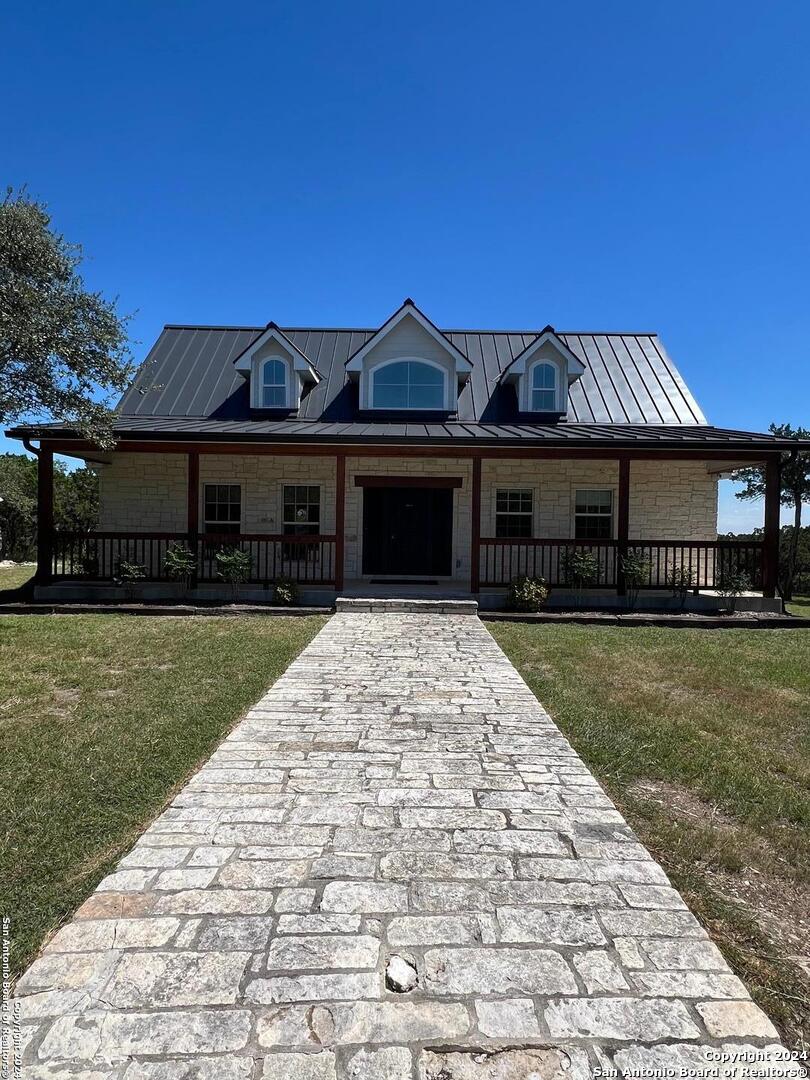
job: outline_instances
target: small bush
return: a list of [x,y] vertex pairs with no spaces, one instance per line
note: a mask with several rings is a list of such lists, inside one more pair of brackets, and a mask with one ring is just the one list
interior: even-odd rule
[[137,582],[147,579],[147,567],[144,565],[127,561],[122,559],[119,562],[115,579],[116,583],[124,586],[128,599],[134,599]]
[[291,578],[287,577],[279,577],[274,584],[274,599],[276,604],[284,606],[292,606],[298,603],[299,596],[299,590],[297,582]]
[[197,561],[193,552],[187,547],[179,542],[169,546],[166,552],[164,560],[164,570],[171,579],[182,581],[187,590],[191,580],[197,568]]
[[684,609],[688,593],[695,583],[695,576],[693,572],[680,564],[672,567],[667,576],[667,582],[672,590],[673,597],[679,597],[681,610]]
[[250,579],[252,568],[252,561],[250,553],[239,548],[227,548],[216,552],[217,576],[232,587],[232,597],[235,602],[238,595],[238,586]]
[[624,577],[628,606],[632,609],[636,605],[640,589],[649,578],[651,566],[649,561],[636,551],[629,551],[621,559],[621,567]]
[[550,590],[545,580],[541,577],[535,577],[524,575],[511,580],[507,596],[507,608],[512,611],[537,612],[543,608],[548,598]]
[[718,590],[723,599],[726,610],[734,611],[736,607],[736,599],[750,588],[750,578],[746,571],[738,567],[727,567],[723,566],[720,571],[718,583]]
[[579,590],[596,582],[599,572],[599,564],[597,556],[591,551],[586,549],[572,548],[565,550],[563,557],[563,565],[566,583],[573,586]]

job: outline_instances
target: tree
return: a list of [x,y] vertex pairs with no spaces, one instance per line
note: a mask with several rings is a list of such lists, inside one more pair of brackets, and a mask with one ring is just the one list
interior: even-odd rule
[[[37,465],[34,459],[22,454],[0,454],[0,557],[21,561],[31,560],[36,552],[37,526]],[[57,460],[54,464],[54,522],[57,528],[75,531],[88,531],[96,525],[98,514],[98,476],[87,467],[69,471]]]
[[[802,512],[802,503],[810,501],[810,452],[797,450],[782,454],[780,494],[780,503],[785,506],[792,506],[794,511],[794,523],[790,537],[782,592],[784,599],[791,600],[796,569],[798,547],[801,534]],[[765,494],[765,476],[763,467],[756,466],[737,470],[733,478],[745,485],[742,491],[736,493],[736,497],[743,500],[762,499]],[[810,439],[810,431],[801,427],[794,429],[788,424],[770,423],[769,430],[777,437],[789,439]]]
[[46,206],[29,198],[25,192],[8,189],[0,207],[0,424],[27,418],[39,422],[49,417],[72,423],[82,434],[105,447],[112,443],[112,414],[107,394],[125,389],[133,372],[127,336],[128,317],[117,314],[115,301],[105,300],[100,293],[87,291],[78,270],[83,258],[80,245],[69,243],[52,229]]

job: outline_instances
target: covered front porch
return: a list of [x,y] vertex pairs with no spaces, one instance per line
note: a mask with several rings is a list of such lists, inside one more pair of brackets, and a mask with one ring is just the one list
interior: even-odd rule
[[[629,556],[638,556],[644,569],[640,605],[672,606],[676,579],[688,594],[687,606],[712,607],[731,578],[744,582],[744,606],[778,607],[779,452],[723,450],[429,446],[334,446],[120,441],[110,453],[53,440],[39,446],[39,534],[37,588],[39,597],[120,596],[116,581],[123,561],[144,568],[137,592],[145,598],[169,598],[182,592],[198,600],[227,595],[218,573],[217,552],[236,546],[250,555],[250,574],[241,589],[246,599],[271,601],[280,579],[297,583],[303,603],[329,603],[337,596],[473,596],[486,608],[502,606],[509,583],[520,575],[542,576],[552,588],[551,604],[599,606],[623,604],[628,590],[625,568]],[[767,488],[763,537],[749,542],[716,538],[716,481],[722,471],[753,462],[765,465]],[[74,453],[97,465],[102,478],[99,528],[89,533],[54,531],[52,509],[53,453]],[[194,569],[187,584],[172,578],[165,560],[169,547],[180,544],[192,553]],[[582,552],[590,555],[591,577],[583,584],[571,569]]]

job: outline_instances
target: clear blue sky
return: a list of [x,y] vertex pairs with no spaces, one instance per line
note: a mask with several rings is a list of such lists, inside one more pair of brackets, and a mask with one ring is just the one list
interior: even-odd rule
[[[86,280],[132,310],[140,359],[165,322],[376,325],[409,294],[442,325],[658,330],[713,424],[763,430],[772,419],[810,426],[810,220],[810,6],[803,0],[767,5],[749,2],[409,3],[122,2],[6,6],[0,38],[0,157],[4,179],[49,202],[57,228],[86,247]],[[723,485],[721,529],[761,524],[761,509],[737,503]]]

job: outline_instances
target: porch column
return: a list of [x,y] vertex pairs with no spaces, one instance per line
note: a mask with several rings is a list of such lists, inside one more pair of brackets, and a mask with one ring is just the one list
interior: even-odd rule
[[37,485],[37,569],[35,577],[38,584],[47,584],[52,579],[53,567],[53,451],[41,444],[38,454]]
[[628,552],[629,528],[630,461],[629,457],[624,456],[619,459],[619,479],[617,509],[617,552],[616,575],[617,594],[621,596],[626,595],[626,585],[622,562]]
[[480,587],[480,544],[481,512],[481,484],[482,462],[480,455],[475,455],[472,460],[471,518],[471,593],[478,594]]
[[[188,453],[187,470],[187,528],[189,549],[194,553],[196,561],[197,555],[199,528],[199,452],[193,451]],[[197,583],[197,573],[195,572],[190,580],[191,587],[195,587]]]
[[336,592],[342,591],[344,587],[345,520],[345,475],[346,463],[345,454],[339,452],[335,459],[335,474],[336,478],[335,501],[335,532],[336,536],[335,547],[335,557],[334,580]]
[[773,455],[768,458],[765,467],[765,500],[763,566],[763,596],[767,598],[775,598],[778,581],[780,526],[780,502],[781,456]]

